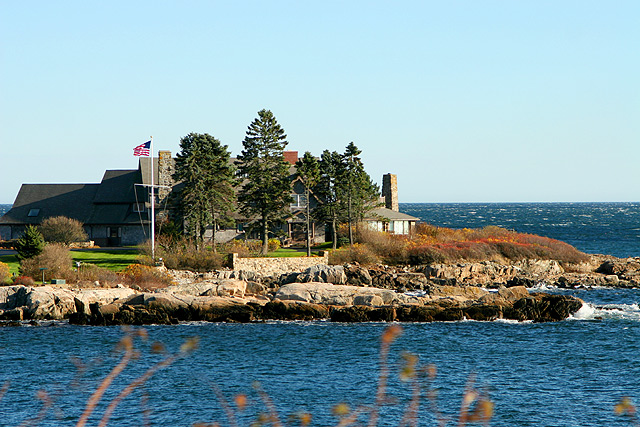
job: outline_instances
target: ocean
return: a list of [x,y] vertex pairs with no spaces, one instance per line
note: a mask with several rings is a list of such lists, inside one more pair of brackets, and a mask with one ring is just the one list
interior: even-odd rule
[[[614,414],[614,406],[625,396],[640,405],[640,306],[640,290],[618,289],[565,290],[543,289],[548,292],[569,293],[583,299],[586,305],[571,319],[555,323],[476,322],[472,321],[402,324],[403,332],[392,345],[389,360],[388,404],[381,409],[380,426],[399,425],[412,394],[410,384],[398,380],[405,352],[418,356],[421,364],[436,366],[437,374],[431,386],[437,391],[437,409],[455,425],[465,387],[474,378],[475,386],[495,404],[491,426],[632,426],[630,419]],[[283,424],[293,419],[290,414],[312,413],[311,426],[338,425],[338,418],[331,413],[336,404],[345,403],[353,410],[374,403],[380,365],[380,338],[387,325],[383,323],[346,324],[326,322],[270,322],[251,324],[189,323],[172,326],[147,326],[135,328],[147,332],[148,342],[138,344],[142,355],[130,364],[105,393],[105,401],[111,401],[124,386],[164,356],[149,351],[152,342],[161,340],[169,351],[176,351],[188,337],[199,336],[200,344],[196,351],[155,374],[144,386],[137,389],[114,411],[110,426],[189,426],[199,422],[246,426],[269,409],[260,402],[267,395]],[[39,414],[38,390],[46,390],[52,404],[45,417],[32,426],[74,426],[95,386],[120,359],[114,347],[125,332],[121,328],[74,326],[61,321],[34,326],[0,328],[0,390],[5,380],[9,387],[0,401],[0,426],[17,426]],[[401,210],[438,226],[454,227],[496,225],[564,240],[587,252],[639,256],[639,203],[611,204],[401,204]],[[233,407],[233,397],[246,393],[249,407],[237,414],[237,423],[230,422],[226,415]],[[423,400],[418,413],[419,426],[438,426],[429,403]],[[97,425],[106,404],[100,403],[88,425]],[[256,392],[256,383],[264,394]]]

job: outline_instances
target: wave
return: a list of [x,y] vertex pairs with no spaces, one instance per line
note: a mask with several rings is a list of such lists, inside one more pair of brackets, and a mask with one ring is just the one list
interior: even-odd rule
[[640,307],[637,303],[629,304],[613,304],[597,305],[590,303],[584,303],[583,305],[574,315],[570,316],[568,320],[621,320],[640,321]]

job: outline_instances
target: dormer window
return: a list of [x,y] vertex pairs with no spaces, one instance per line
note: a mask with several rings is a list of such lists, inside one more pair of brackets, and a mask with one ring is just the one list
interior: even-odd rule
[[132,206],[133,212],[145,212],[145,204],[143,203],[134,203]]
[[307,206],[307,199],[305,195],[303,194],[293,194],[291,195],[292,201],[290,205],[291,208],[303,208]]
[[40,211],[40,209],[38,208],[33,208],[35,209],[30,209],[28,213],[28,217],[37,217],[39,215]]

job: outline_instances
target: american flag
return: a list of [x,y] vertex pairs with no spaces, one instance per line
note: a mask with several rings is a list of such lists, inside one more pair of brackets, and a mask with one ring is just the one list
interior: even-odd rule
[[151,141],[148,141],[136,147],[133,149],[134,155],[135,156],[150,156],[150,151]]

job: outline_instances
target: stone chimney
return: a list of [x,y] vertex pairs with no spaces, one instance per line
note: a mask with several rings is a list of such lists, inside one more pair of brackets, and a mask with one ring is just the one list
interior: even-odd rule
[[399,211],[398,193],[397,180],[397,175],[389,173],[382,176],[383,177],[382,194],[384,198],[385,202],[385,207],[391,210],[395,211]]
[[283,153],[285,161],[291,164],[291,165],[295,165],[298,159],[298,151],[284,151]]
[[[175,163],[170,151],[159,151],[158,156],[158,180],[157,185],[162,186],[166,186],[173,187],[174,181],[172,176],[175,169]],[[164,188],[160,187],[157,192],[159,201],[163,201],[171,191],[171,188]]]

